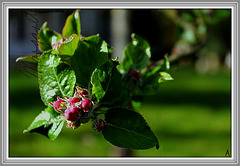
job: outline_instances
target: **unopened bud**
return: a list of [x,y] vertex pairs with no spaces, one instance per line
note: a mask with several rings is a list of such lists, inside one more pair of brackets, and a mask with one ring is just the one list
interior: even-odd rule
[[91,110],[93,105],[91,101],[88,99],[86,98],[80,101],[80,105],[82,108],[82,109],[86,111],[87,110]]
[[98,132],[102,131],[106,122],[102,119],[98,118],[93,122],[93,128]]
[[80,102],[80,99],[77,97],[70,97],[68,101],[69,104],[74,104]]
[[56,98],[59,99],[52,104],[53,103],[49,102],[53,107],[56,111],[61,111],[65,109],[66,109],[65,102],[66,104],[66,101],[62,99],[61,99],[58,97]]
[[76,93],[80,96],[84,96],[89,94],[89,92],[88,91],[84,89],[85,90],[79,91]]
[[75,121],[79,118],[79,114],[80,112],[79,108],[74,105],[72,105],[72,106],[68,108],[65,110],[65,115],[64,113],[66,120],[74,122]]
[[138,80],[140,77],[140,73],[136,71],[132,71],[131,74],[132,77]]

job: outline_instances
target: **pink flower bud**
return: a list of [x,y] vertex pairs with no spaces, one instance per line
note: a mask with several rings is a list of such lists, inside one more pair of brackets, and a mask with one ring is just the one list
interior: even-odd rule
[[136,71],[132,71],[131,74],[132,77],[138,80],[140,77],[140,73]]
[[86,99],[88,98],[84,99],[80,101],[80,105],[85,112],[87,111],[85,110],[91,110],[92,108],[92,102],[88,99]]
[[79,91],[76,93],[80,96],[88,95],[90,93],[88,91],[84,89],[85,90]]
[[78,97],[70,97],[68,101],[69,104],[74,104],[81,101],[80,100]]
[[104,127],[105,121],[103,119],[97,118],[93,124],[94,129],[98,132],[102,131]]
[[66,109],[65,102],[66,104],[66,101],[61,99],[58,97],[56,98],[59,99],[52,104],[53,103],[49,102],[53,107],[56,111],[60,111],[64,109]]
[[68,108],[65,110],[65,115],[64,113],[66,120],[74,122],[75,121],[78,119],[80,111],[79,108],[74,105],[72,105],[72,106]]

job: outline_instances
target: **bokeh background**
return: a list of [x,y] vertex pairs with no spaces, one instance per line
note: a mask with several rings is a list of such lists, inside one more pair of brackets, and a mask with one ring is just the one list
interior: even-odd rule
[[[114,48],[112,56],[122,58],[124,48],[131,39],[130,36],[133,32],[143,37],[150,43],[152,52],[152,61],[156,62],[168,54],[171,62],[171,68],[169,72],[175,80],[163,84],[158,94],[151,96],[146,96],[144,102],[137,110],[146,120],[159,140],[160,146],[159,150],[154,148],[146,150],[131,150],[131,156],[139,157],[231,157],[231,11],[222,9],[208,9],[178,10],[172,9],[150,10],[146,9],[122,10],[93,10],[80,10],[82,35],[87,36],[98,34]],[[46,20],[49,28],[61,33],[66,17],[75,10],[21,10],[9,9],[9,46],[10,50],[9,59],[10,66],[9,71],[9,118],[9,157],[30,157],[35,156],[54,157],[112,157],[121,156],[121,148],[117,148],[106,141],[101,134],[94,131],[90,122],[75,130],[64,127],[57,139],[53,142],[38,133],[23,134],[23,130],[27,128],[33,120],[45,107],[40,97],[38,85],[37,70],[36,64],[15,61],[17,57],[40,53],[37,46],[37,32]]]

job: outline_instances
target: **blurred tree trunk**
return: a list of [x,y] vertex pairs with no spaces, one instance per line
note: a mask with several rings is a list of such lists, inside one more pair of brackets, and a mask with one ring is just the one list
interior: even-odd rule
[[129,41],[130,36],[129,27],[129,22],[127,19],[129,15],[129,14],[128,10],[123,10],[119,9],[117,10],[111,10],[110,17],[111,15],[111,45],[113,46],[114,50],[112,54],[112,58],[114,58],[119,57],[119,61],[122,61],[124,51],[123,51],[127,45]]
[[[128,11],[129,10],[111,10],[111,33],[111,37],[112,45],[114,49],[112,57],[113,58],[119,57],[120,62],[121,61],[123,57],[123,51],[126,46],[128,43],[130,35],[129,34],[129,24],[127,19],[129,14]],[[134,152],[130,149],[124,148],[114,147],[113,154],[114,156],[125,157],[134,155],[131,153]],[[127,108],[132,109],[132,105],[130,104],[128,104]]]
[[133,156],[133,152],[132,149],[122,148],[116,147],[113,151],[114,156],[119,157],[132,157]]

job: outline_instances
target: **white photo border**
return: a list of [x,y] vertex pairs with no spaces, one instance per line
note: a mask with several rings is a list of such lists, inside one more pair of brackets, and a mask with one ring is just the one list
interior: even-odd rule
[[[1,109],[2,107],[1,116],[1,147],[0,145],[1,153],[1,165],[10,164],[14,165],[17,164],[95,164],[147,164],[170,164],[174,165],[183,164],[195,164],[224,165],[239,165],[239,152],[238,154],[239,146],[238,142],[239,131],[238,122],[239,118],[238,109],[238,99],[239,94],[238,83],[238,75],[239,77],[238,68],[239,60],[238,56],[239,32],[239,0],[224,2],[215,1],[197,2],[191,1],[187,2],[178,2],[170,0],[166,2],[110,2],[48,2],[13,2],[1,1],[2,16],[1,19],[1,50],[2,54],[1,59],[1,80],[2,78],[1,87]],[[32,157],[9,157],[9,113],[8,115],[9,107],[9,44],[9,9],[78,9],[76,8],[85,9],[140,9],[138,8],[147,9],[191,9],[195,8],[202,9],[206,8],[217,9],[231,9],[232,17],[232,24],[231,22],[232,29],[231,36],[232,45],[231,52],[232,56],[231,63],[231,126],[231,157],[227,158],[223,157],[207,158],[193,158],[195,157],[187,158],[174,157],[169,158],[167,157],[161,158],[151,157],[139,158],[141,157],[121,158],[107,158],[101,157],[75,158],[68,157],[64,158],[52,157],[38,157],[40,158]]]

